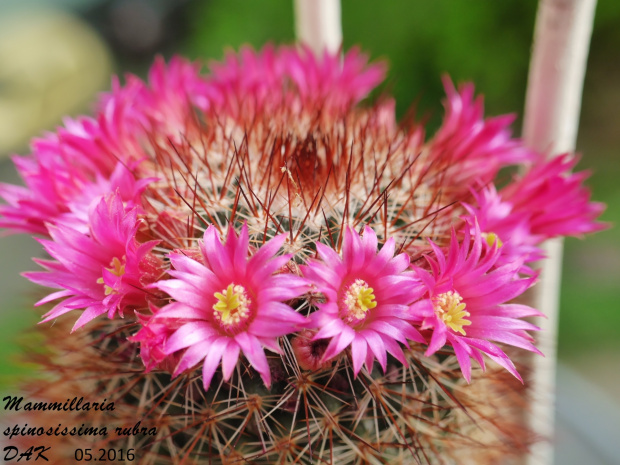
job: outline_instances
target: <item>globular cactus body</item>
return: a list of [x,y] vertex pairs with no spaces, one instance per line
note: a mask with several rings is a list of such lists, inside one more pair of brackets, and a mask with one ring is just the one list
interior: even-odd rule
[[[197,66],[179,59],[155,63],[147,85],[133,76],[101,98],[96,119],[70,120],[56,133],[34,143],[34,155],[16,161],[27,187],[3,186],[2,227],[46,236],[41,242],[53,260],[38,261],[46,270],[25,275],[38,284],[59,289],[39,303],[56,302],[41,329],[46,350],[35,356],[50,377],[45,386],[31,386],[33,396],[63,401],[66,396],[106,398],[115,402],[115,410],[82,417],[85,422],[111,430],[104,438],[52,437],[59,464],[90,440],[91,447],[133,448],[141,463],[484,463],[522,453],[532,440],[519,417],[523,394],[514,348],[536,352],[529,332],[538,328],[524,319],[540,312],[512,301],[536,282],[531,263],[540,258],[539,242],[556,235],[580,234],[602,228],[595,220],[601,210],[581,185],[583,176],[566,173],[574,164],[567,156],[548,163],[509,135],[510,116],[484,120],[481,100],[474,99],[471,85],[457,90],[446,80],[447,114],[437,134],[426,142],[422,127],[397,125],[390,98],[369,107],[358,104],[383,77],[382,66],[368,66],[359,53],[316,58],[307,50],[268,47],[259,54],[246,49],[201,77]],[[522,165],[528,169],[499,189],[493,184],[502,168]],[[566,198],[563,212],[550,211],[539,199]],[[82,311],[69,337],[62,335],[69,315]],[[46,412],[47,422],[63,422],[55,412]],[[485,357],[502,366],[485,369]],[[147,434],[130,434],[131,428],[147,428]]]

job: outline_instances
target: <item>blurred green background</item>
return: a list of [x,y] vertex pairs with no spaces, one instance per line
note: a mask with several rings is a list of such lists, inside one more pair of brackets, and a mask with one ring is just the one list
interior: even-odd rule
[[[60,29],[51,27],[41,43],[34,43],[30,33],[17,37],[0,32],[0,154],[27,153],[27,139],[59,122],[62,115],[86,112],[97,91],[107,89],[111,71],[121,74],[130,71],[143,76],[156,53],[168,57],[177,52],[198,60],[221,59],[226,48],[236,49],[248,43],[257,48],[268,42],[289,43],[294,40],[293,0],[207,0],[203,1],[143,0],[60,0],[43,2],[6,0],[0,4],[0,18],[16,30],[31,27],[36,18],[55,18],[51,8],[60,8]],[[447,72],[455,82],[474,81],[477,91],[485,96],[486,114],[522,113],[537,1],[531,0],[496,1],[492,0],[388,0],[342,0],[344,49],[358,45],[374,59],[385,60],[389,65],[388,78],[382,89],[395,95],[400,117],[414,104],[417,115],[428,116],[430,135],[443,115],[441,75]],[[582,240],[567,239],[561,302],[559,358],[615,398],[620,379],[620,235],[616,227]],[[620,59],[620,1],[602,0],[598,4],[584,91],[578,150],[584,155],[578,168],[592,170],[591,184],[594,199],[608,204],[603,220],[617,224],[620,219],[620,136]],[[17,369],[13,359],[17,352],[14,334],[33,323],[31,288],[17,273],[36,268],[29,257],[40,254],[40,246],[25,237],[9,237],[1,240],[0,311],[1,324],[0,347],[3,357],[0,382],[5,383]],[[59,47],[83,49],[57,54],[61,61],[72,55],[73,65],[49,78],[55,85],[34,84],[25,88],[21,72],[37,63],[8,66],[38,46],[45,57]],[[47,104],[21,119],[24,123],[16,129],[14,113],[35,89],[40,95],[67,91],[67,98],[45,97]],[[1,180],[15,179],[7,159],[1,162]],[[65,45],[55,44],[60,30],[67,35]],[[50,65],[46,71],[28,71],[34,80],[54,67]],[[58,83],[80,82],[64,91]],[[516,119],[515,134],[520,134],[520,119]],[[10,122],[12,131],[1,132]]]

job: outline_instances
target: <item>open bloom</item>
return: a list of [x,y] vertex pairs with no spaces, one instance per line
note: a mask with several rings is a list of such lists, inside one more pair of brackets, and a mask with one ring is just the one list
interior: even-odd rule
[[563,154],[548,160],[539,155],[539,160],[523,175],[500,191],[500,196],[513,205],[513,212],[527,216],[533,234],[539,235],[541,241],[547,238],[559,236],[577,236],[605,229],[608,225],[595,221],[605,208],[603,204],[590,201],[590,190],[584,186],[584,180],[589,176],[588,172],[570,173],[579,159],[569,154]]
[[123,316],[127,307],[132,309],[146,306],[149,293],[145,286],[156,280],[160,271],[159,261],[150,253],[157,241],[140,244],[134,239],[139,225],[136,208],[126,212],[119,194],[113,194],[101,200],[91,212],[89,222],[89,235],[66,226],[48,226],[52,240],[40,240],[46,250],[56,261],[35,260],[49,271],[25,273],[26,277],[37,284],[62,290],[51,294],[37,304],[42,304],[61,298],[65,298],[45,315],[43,322],[51,320],[73,310],[85,309],[72,328],[76,330],[96,317],[106,313],[110,319],[118,315]]
[[485,369],[481,352],[485,353],[519,379],[519,375],[510,359],[493,341],[540,353],[532,344],[532,337],[525,331],[538,330],[536,326],[520,319],[529,316],[541,316],[540,312],[525,305],[507,302],[520,295],[534,283],[535,277],[520,279],[516,275],[521,264],[518,260],[495,268],[500,253],[497,242],[488,246],[475,223],[473,236],[470,232],[469,224],[465,227],[463,240],[460,244],[453,230],[447,254],[431,241],[434,256],[425,256],[431,269],[414,268],[426,291],[425,299],[431,305],[417,308],[415,313],[420,316],[421,328],[433,331],[426,355],[431,355],[447,344],[453,347],[465,379],[469,382],[471,375],[471,356]]
[[307,290],[306,280],[288,273],[273,274],[289,261],[292,255],[275,256],[285,240],[285,235],[277,236],[262,246],[248,260],[249,240],[247,225],[244,225],[238,237],[231,227],[225,245],[220,242],[216,227],[210,225],[200,246],[203,264],[181,253],[171,253],[169,257],[174,268],[170,273],[175,279],[160,281],[154,286],[167,293],[175,300],[157,312],[153,321],[161,322],[165,319],[172,319],[181,326],[165,341],[164,352],[170,354],[185,350],[175,371],[175,376],[204,359],[203,370],[203,383],[206,390],[209,386],[212,378],[221,361],[224,379],[229,380],[241,352],[260,375],[268,387],[271,381],[269,366],[263,347],[281,353],[277,338],[295,331],[306,324],[306,318],[283,302],[303,295]]
[[506,115],[485,119],[482,97],[474,98],[474,87],[472,83],[461,86],[457,91],[449,78],[444,76],[443,81],[447,96],[445,104],[446,114],[440,128],[428,145],[431,157],[438,166],[444,168],[441,172],[441,183],[451,188],[464,191],[475,181],[485,184],[491,181],[502,167],[531,161],[535,154],[525,148],[521,142],[511,137],[510,125],[514,119],[514,115]]
[[542,236],[531,233],[530,217],[526,211],[513,211],[513,205],[503,199],[498,193],[495,186],[490,185],[477,192],[473,192],[475,203],[462,203],[469,214],[462,217],[470,227],[470,233],[475,235],[475,228],[479,227],[482,236],[490,247],[495,243],[499,250],[499,256],[495,264],[496,267],[501,265],[521,261],[522,265],[517,272],[531,275],[535,272],[526,264],[544,258],[543,252],[536,245],[541,242]]
[[26,187],[0,184],[0,196],[8,203],[0,206],[0,226],[16,232],[25,232],[49,236],[48,225],[66,224],[82,232],[88,232],[88,212],[104,196],[117,191],[128,207],[139,206],[142,193],[152,178],[136,179],[135,173],[139,164],[136,160],[122,159],[120,154],[134,153],[130,150],[113,149],[109,146],[111,137],[100,123],[89,118],[84,118],[77,120],[65,119],[66,127],[32,143],[33,153],[27,157],[14,157],[13,161]]
[[388,352],[405,364],[405,358],[399,343],[407,344],[407,340],[426,342],[410,322],[409,305],[419,297],[412,293],[412,288],[415,284],[413,277],[405,272],[409,266],[409,258],[405,253],[395,256],[395,239],[389,238],[378,253],[377,234],[370,228],[365,226],[363,236],[349,228],[345,229],[341,258],[332,248],[320,243],[316,244],[321,261],[311,260],[303,269],[304,274],[325,298],[327,302],[318,304],[318,311],[311,315],[311,327],[319,328],[313,340],[329,338],[329,343],[321,359],[326,360],[335,357],[350,345],[354,372],[356,376],[364,363],[371,372],[375,357],[385,372]]
[[343,111],[362,99],[383,79],[385,72],[384,67],[379,64],[368,65],[366,56],[354,49],[343,55],[326,53],[318,59],[310,48],[266,46],[262,51],[256,52],[249,48],[243,48],[239,54],[228,54],[224,63],[211,65],[212,76],[205,80],[203,87],[196,94],[203,97],[202,101],[197,99],[198,106],[205,110],[210,109],[237,118],[253,118],[256,111],[268,113],[276,107],[284,105],[297,112],[314,108],[319,106],[325,111]]

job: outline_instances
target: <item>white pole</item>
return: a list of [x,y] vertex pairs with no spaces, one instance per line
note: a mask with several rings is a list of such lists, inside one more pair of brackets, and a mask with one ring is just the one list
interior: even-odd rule
[[296,35],[300,42],[307,45],[319,56],[325,51],[335,53],[340,49],[342,42],[341,11],[340,0],[295,0]]
[[[534,38],[534,44],[528,82],[524,121],[524,140],[528,146],[551,156],[574,151],[578,126],[582,91],[596,0],[540,0]],[[553,438],[555,402],[554,403],[559,292],[561,274],[562,240],[549,240],[544,246],[548,259],[544,262],[540,282],[534,289],[532,305],[546,314],[548,318],[541,322],[542,330],[539,335],[538,347],[546,356],[533,358],[532,373],[529,388],[532,409],[529,414],[529,424],[533,431],[548,440],[535,445],[527,461],[528,465],[550,465],[553,461],[553,444],[549,441]]]

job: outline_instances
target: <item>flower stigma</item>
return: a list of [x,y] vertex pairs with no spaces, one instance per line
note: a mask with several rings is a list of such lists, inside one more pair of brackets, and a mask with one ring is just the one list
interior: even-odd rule
[[[125,273],[125,266],[126,256],[122,256],[122,261],[115,257],[111,260],[109,268],[105,269],[117,277],[122,277]],[[107,296],[113,293],[117,293],[117,291],[111,287],[106,284],[104,287],[105,291],[105,295]],[[95,281],[99,284],[104,284],[104,278],[102,277]]]
[[374,290],[364,280],[356,279],[348,288],[344,296],[343,303],[343,307],[341,310],[341,316],[346,323],[358,323],[364,320],[367,316],[367,312],[378,305],[375,299]]
[[466,304],[462,302],[462,298],[458,292],[454,291],[450,291],[438,295],[433,298],[433,303],[436,314],[441,318],[444,323],[454,331],[461,333],[463,335],[467,335],[463,327],[473,324],[465,318],[471,315],[466,310],[465,312]]
[[246,321],[250,314],[250,301],[243,286],[232,283],[220,293],[215,291],[214,296],[217,300],[213,307],[215,317],[222,326],[226,329],[231,329]]

